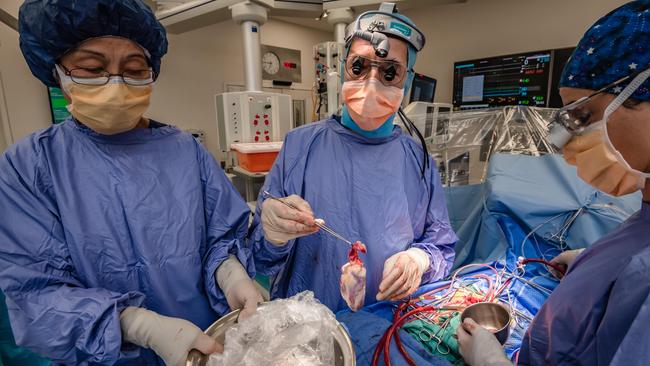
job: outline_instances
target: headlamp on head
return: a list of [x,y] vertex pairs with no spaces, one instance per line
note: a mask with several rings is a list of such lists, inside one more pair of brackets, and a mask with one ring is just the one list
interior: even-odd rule
[[348,26],[346,34],[346,43],[348,48],[354,38],[358,38],[363,39],[371,43],[377,56],[383,58],[387,57],[390,50],[388,36],[393,36],[403,40],[415,48],[418,52],[423,48],[425,41],[424,34],[412,23],[396,15],[397,11],[395,3],[381,3],[379,10],[362,13],[354,22]]

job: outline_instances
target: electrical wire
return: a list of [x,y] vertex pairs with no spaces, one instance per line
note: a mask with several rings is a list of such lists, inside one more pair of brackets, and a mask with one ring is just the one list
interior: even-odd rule
[[425,179],[425,174],[426,170],[429,166],[429,154],[427,146],[424,137],[417,127],[408,117],[401,107],[397,110],[399,115],[405,123],[404,122],[405,127],[408,124],[415,133],[420,141],[423,151],[422,178]]
[[529,263],[540,263],[552,268],[558,272],[563,275],[566,273],[566,269],[561,267],[557,264],[548,261],[544,259],[532,258],[526,258],[521,261],[521,265],[525,265]]
[[[413,318],[437,324],[442,330],[454,313],[476,302],[503,302],[509,305],[511,317],[515,322],[516,326],[526,330],[524,322],[530,324],[532,317],[517,309],[513,300],[510,290],[515,279],[544,293],[549,296],[552,291],[522,276],[526,273],[524,266],[533,263],[543,264],[560,272],[565,271],[560,267],[544,259],[538,258],[520,258],[516,272],[508,272],[505,265],[499,270],[500,265],[491,266],[486,264],[469,264],[458,269],[453,273],[449,282],[426,293],[402,302],[395,310],[392,324],[382,336],[374,351],[371,365],[377,365],[383,353],[383,359],[386,366],[391,366],[390,355],[390,344],[393,337],[400,353],[409,366],[416,365],[404,347],[399,335],[399,331],[405,322]],[[495,278],[485,273],[468,273],[467,269],[487,269],[493,273]],[[486,286],[486,290],[477,289],[477,284],[483,282]],[[467,273],[463,278],[459,277],[463,273]],[[507,299],[500,299],[504,294]],[[439,320],[446,316],[446,320]]]
[[405,121],[404,120],[401,114],[399,114],[399,116],[403,121],[403,125],[407,131],[410,136],[413,136],[413,131],[411,129],[410,124]]
[[317,116],[316,111],[316,104],[317,100],[316,96],[317,92],[317,85],[315,81],[313,88],[312,89],[311,97],[312,105],[312,121],[315,121],[319,119],[319,116]]
[[[564,212],[550,218],[543,222],[538,225],[534,228],[526,235],[522,241],[520,255],[525,257],[525,251],[524,249],[526,241],[540,229],[544,226],[557,219],[563,216],[567,215],[568,214]],[[543,255],[541,252],[538,254]]]

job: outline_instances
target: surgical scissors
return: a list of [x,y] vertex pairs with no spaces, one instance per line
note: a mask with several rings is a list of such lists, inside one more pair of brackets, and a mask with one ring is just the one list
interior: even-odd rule
[[[346,239],[324,224],[318,221],[315,221],[315,225],[326,232],[338,239],[344,242],[350,246],[354,246],[352,242]],[[263,195],[269,198],[276,200],[289,207],[296,210],[301,211],[300,209],[290,203],[286,202],[283,200],[274,196],[267,191],[262,191]]]

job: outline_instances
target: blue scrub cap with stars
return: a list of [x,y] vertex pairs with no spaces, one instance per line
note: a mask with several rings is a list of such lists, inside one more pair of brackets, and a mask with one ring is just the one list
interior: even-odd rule
[[[607,85],[624,77],[644,70],[650,67],[650,0],[637,0],[626,4],[611,12],[599,20],[586,32],[576,48],[565,68],[559,86],[595,90],[599,90]],[[631,97],[641,101],[650,101],[650,79],[640,86]],[[619,94],[630,81],[606,91],[613,94]]]

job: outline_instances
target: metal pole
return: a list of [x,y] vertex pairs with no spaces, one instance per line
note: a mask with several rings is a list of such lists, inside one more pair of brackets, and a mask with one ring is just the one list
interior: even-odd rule
[[18,20],[10,14],[8,13],[4,10],[0,8],[0,21],[16,31],[18,31]]
[[253,21],[243,21],[241,24],[243,39],[244,61],[245,81],[246,91],[262,91],[262,75],[261,56],[260,33],[259,34],[260,27],[258,23]]
[[237,23],[241,25],[243,41],[243,48],[245,80],[245,84],[247,91],[262,91],[262,71],[261,58],[260,27],[267,21],[267,8],[248,1],[230,6],[233,20]]
[[345,31],[347,24],[348,23],[342,22],[341,23],[337,23],[334,25],[335,29],[334,28],[335,38],[335,42],[343,44],[345,41]]
[[[340,61],[343,56],[341,53],[343,49],[345,41],[345,33],[347,24],[353,21],[353,11],[349,8],[328,9],[328,23],[334,26],[334,31],[335,43],[329,43],[327,46],[327,51],[328,69],[326,82],[327,88],[328,110],[328,114],[332,115],[338,112],[340,102],[339,97],[341,86],[341,78],[338,72],[340,67]],[[336,58],[334,56],[335,52]]]
[[0,137],[4,136],[4,141],[0,142],[0,152],[5,151],[3,150],[12,145],[14,141],[12,129],[10,123],[7,105],[4,93],[4,87],[3,83],[2,74],[0,71]]
[[328,17],[327,19],[328,23],[334,26],[335,41],[339,43],[345,43],[345,34],[346,26],[353,21],[353,11],[349,8],[337,8],[335,9],[328,10]]
[[[339,81],[340,77],[337,70],[334,66],[334,64],[338,65],[338,62],[334,63],[333,60],[334,56],[332,52],[338,49],[332,50],[333,43],[327,43],[327,49],[326,53],[328,70],[326,74],[327,98],[327,109],[328,117],[332,115],[337,113],[339,106]],[[339,54],[338,57],[342,57]]]

